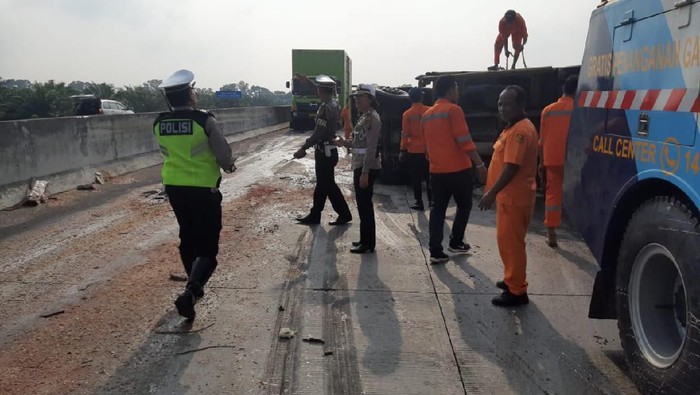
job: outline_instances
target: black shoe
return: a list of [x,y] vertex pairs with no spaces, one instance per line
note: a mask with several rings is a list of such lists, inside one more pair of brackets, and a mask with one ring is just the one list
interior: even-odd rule
[[374,247],[371,247],[360,244],[360,245],[354,247],[350,249],[351,254],[352,253],[359,254],[370,253],[374,252]]
[[522,295],[514,295],[508,291],[504,291],[501,295],[497,296],[492,299],[492,304],[497,306],[504,307],[511,307],[520,305],[524,305],[529,303],[529,299],[526,293]]
[[424,206],[422,202],[418,201],[417,201],[412,205],[410,207],[411,209],[420,211],[424,211]]
[[343,225],[349,223],[351,220],[352,222],[352,216],[340,216],[334,221],[329,222],[329,225]]
[[320,224],[320,218],[317,218],[310,215],[308,215],[304,217],[299,217],[295,219],[301,224],[308,225],[313,225]]
[[449,261],[449,256],[448,256],[443,252],[440,252],[436,253],[431,253],[430,259],[430,263],[433,264],[444,263]]
[[448,251],[458,254],[466,254],[470,251],[471,247],[469,244],[463,242],[459,242],[453,243],[451,242],[448,247]]
[[486,69],[489,71],[496,71],[500,69],[499,65],[492,65],[494,66],[490,66]]
[[363,243],[360,241],[354,241],[351,243],[353,247],[356,247],[361,245]]
[[509,291],[509,289],[505,282],[502,280],[500,280],[496,282],[496,287],[500,289],[505,291]]
[[196,315],[194,307],[196,303],[196,299],[194,295],[191,290],[187,289],[180,295],[178,297],[174,302],[177,309],[179,315],[185,317],[189,321],[193,321]]

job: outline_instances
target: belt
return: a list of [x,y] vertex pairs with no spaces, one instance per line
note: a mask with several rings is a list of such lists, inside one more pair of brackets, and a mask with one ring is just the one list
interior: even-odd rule
[[322,150],[326,148],[324,147],[328,147],[331,149],[337,149],[337,145],[336,147],[333,142],[320,142],[315,145],[316,148]]

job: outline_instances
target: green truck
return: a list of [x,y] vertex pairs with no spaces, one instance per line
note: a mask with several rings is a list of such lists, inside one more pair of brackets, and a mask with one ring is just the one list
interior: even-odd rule
[[321,100],[316,93],[316,88],[310,81],[294,78],[296,74],[306,75],[311,81],[316,76],[322,74],[327,75],[337,81],[337,96],[341,108],[346,105],[352,85],[351,81],[352,69],[351,59],[344,50],[296,49],[292,49],[292,77],[291,84],[287,81],[287,88],[291,87],[292,95],[290,129],[297,130],[306,130],[314,128],[315,115]]

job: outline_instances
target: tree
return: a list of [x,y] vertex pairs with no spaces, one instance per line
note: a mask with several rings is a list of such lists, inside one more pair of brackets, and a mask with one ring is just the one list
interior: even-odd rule
[[215,93],[212,89],[208,88],[195,88],[195,92],[198,106],[203,109],[212,109],[217,108],[217,101],[215,97]]
[[167,110],[167,106],[165,100],[160,92],[145,84],[141,86],[133,87],[127,86],[120,90],[116,95],[117,100],[121,101],[128,106],[135,112],[148,112],[163,111]]
[[101,99],[113,99],[117,93],[113,84],[101,83],[98,84],[94,82],[90,82],[87,86],[83,91],[86,94],[92,94],[96,96]]
[[[10,120],[31,118],[69,116],[73,114],[73,104],[69,97],[78,93],[93,94],[103,99],[115,99],[121,101],[137,112],[151,112],[168,110],[162,92],[158,87],[162,81],[155,79],[147,81],[139,86],[127,86],[117,89],[113,84],[92,82],[74,81],[68,84],[51,81],[44,83],[37,82],[31,83],[26,80],[4,80],[0,78],[0,120]],[[251,106],[289,105],[291,101],[291,93],[279,91],[273,92],[261,86],[251,85],[243,81],[223,85],[219,90],[241,90],[242,99],[217,99],[212,89],[195,88],[198,106],[204,109],[226,108]]]

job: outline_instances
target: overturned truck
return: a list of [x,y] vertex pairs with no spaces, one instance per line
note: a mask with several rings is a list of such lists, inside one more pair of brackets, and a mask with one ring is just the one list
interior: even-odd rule
[[[578,75],[581,66],[568,67],[547,67],[500,71],[428,72],[417,77],[418,84],[424,91],[424,103],[431,106],[434,101],[432,83],[441,76],[448,75],[455,77],[458,83],[460,95],[458,104],[462,107],[472,136],[482,157],[489,163],[492,152],[492,146],[504,125],[498,114],[498,96],[507,85],[518,85],[524,88],[528,95],[526,110],[528,116],[538,128],[541,111],[561,96],[563,82],[569,75]],[[398,158],[401,134],[401,115],[411,106],[405,87],[397,88],[380,87],[377,92],[377,99],[380,106],[379,111],[382,121],[381,151],[383,159],[383,169],[379,180],[384,183],[396,184],[406,182],[405,166],[399,163]]]

